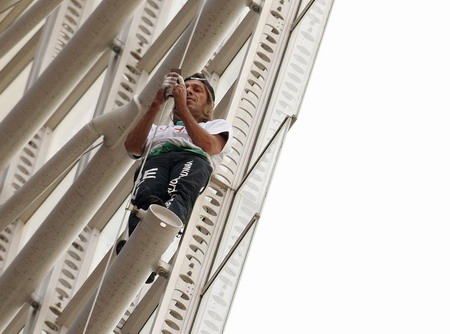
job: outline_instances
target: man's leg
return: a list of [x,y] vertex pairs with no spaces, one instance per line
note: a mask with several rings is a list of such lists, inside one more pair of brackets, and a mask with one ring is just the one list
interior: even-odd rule
[[166,202],[166,206],[181,219],[186,224],[196,200],[200,194],[204,189],[209,181],[212,172],[212,168],[206,159],[196,154],[181,152],[171,152],[171,157],[172,167],[170,175],[170,179],[167,192],[171,198]]
[[[146,162],[142,170],[141,175],[135,175],[136,188],[132,196],[131,203],[140,209],[147,210],[150,204],[157,204],[164,205],[164,202],[169,199],[167,192],[167,186],[169,179],[169,169],[170,167],[167,154],[163,154],[158,156],[149,158]],[[129,228],[129,236],[132,233],[139,223],[140,219],[132,213],[130,215],[128,224]]]
[[[158,156],[149,158],[146,162],[139,175],[139,167],[135,174],[135,189],[132,195],[131,203],[137,207],[137,208],[147,210],[151,204],[159,204],[165,206],[164,202],[169,198],[167,194],[167,185],[169,178],[169,171],[170,165],[168,162],[168,157],[163,154]],[[129,235],[130,237],[134,230],[140,222],[140,220],[135,214],[131,213],[129,217],[128,224]],[[125,240],[120,240],[116,246],[116,252],[118,255],[126,242]],[[152,272],[146,281],[147,284],[152,283],[156,277],[156,273]]]

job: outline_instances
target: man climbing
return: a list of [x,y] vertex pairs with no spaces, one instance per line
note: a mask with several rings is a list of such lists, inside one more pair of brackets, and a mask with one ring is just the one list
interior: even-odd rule
[[[150,204],[158,204],[163,205],[173,212],[186,224],[196,200],[208,183],[214,167],[218,165],[228,150],[231,138],[231,125],[223,119],[213,119],[215,96],[213,88],[203,74],[197,73],[183,80],[179,74],[172,72],[165,76],[162,88],[159,89],[150,107],[141,120],[129,134],[125,142],[125,147],[130,156],[136,159],[142,158],[148,152],[142,171],[138,168],[135,175],[136,186],[131,201],[137,208],[147,210]],[[174,107],[172,113],[172,122],[168,125],[155,125],[155,116],[170,95],[174,100]],[[132,213],[129,219],[128,226],[130,235],[139,223],[139,218]],[[122,240],[117,247],[118,252],[124,244]]]

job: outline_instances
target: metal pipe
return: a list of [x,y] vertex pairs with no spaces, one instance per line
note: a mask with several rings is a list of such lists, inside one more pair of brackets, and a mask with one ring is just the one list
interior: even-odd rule
[[31,293],[37,288],[44,277],[50,270],[61,254],[65,252],[77,235],[81,233],[86,223],[113,188],[115,183],[122,177],[121,173],[131,166],[131,161],[122,145],[113,149],[103,146],[99,150],[85,170],[62,198],[0,278],[0,327],[10,319],[22,304],[31,300]]
[[119,143],[123,143],[124,137],[140,118],[144,111],[136,95],[133,101],[111,112],[96,118],[86,125],[61,149],[42,167],[9,199],[4,204],[0,206],[0,231],[11,223],[41,194],[61,175],[79,158],[92,143],[102,135],[105,135],[104,141],[104,145],[111,147],[116,147]]
[[226,255],[224,259],[223,259],[214,273],[205,285],[202,290],[200,294],[202,297],[206,293],[209,288],[214,282],[223,269],[230,259],[245,237],[249,231],[255,224],[260,218],[260,213],[255,213],[240,235]]
[[15,44],[19,41],[54,10],[63,0],[42,0],[37,2],[32,6],[22,15],[5,31],[0,36],[0,45],[2,46],[0,49],[0,58],[13,48]]
[[0,72],[0,94],[2,94],[24,69],[34,58],[36,49],[41,35],[41,29],[39,29],[33,36],[16,54]]
[[[129,240],[109,269],[101,286],[91,316],[87,325],[85,333],[107,334],[111,333],[141,288],[143,283],[148,277],[151,272],[157,270],[160,258],[169,246],[183,225],[180,219],[173,213],[164,207],[152,204],[142,216],[142,223],[138,225],[136,232],[132,234]],[[83,333],[95,297],[95,293],[85,306],[69,330],[66,334],[76,334]]]
[[2,17],[2,19],[0,22],[0,33],[2,33],[7,30],[10,25],[21,15],[22,15],[25,10],[29,7],[32,2],[33,4],[33,0],[20,0],[20,1],[16,3],[13,7],[11,7],[6,11],[1,13]]
[[290,33],[291,32],[296,28],[299,23],[303,18],[312,6],[314,4],[315,0],[310,0],[310,1],[305,7],[299,15],[292,24],[290,29]]
[[232,25],[237,22],[237,18],[242,14],[244,9],[248,7],[250,1],[234,0],[223,1],[221,0],[210,0],[205,3],[193,37],[190,43],[187,51],[185,60],[182,67],[184,69],[189,69],[189,73],[200,71],[205,65],[213,53],[217,48],[218,44],[223,41]]
[[0,14],[17,5],[21,0],[5,0],[1,3],[0,4]]
[[[141,100],[143,105],[147,107],[151,104],[151,100],[158,87],[161,85],[164,75],[168,73],[172,68],[181,68],[183,72],[182,75],[188,75],[201,70],[214,52],[219,44],[225,37],[232,24],[248,5],[248,1],[236,0],[225,1],[217,0],[208,0],[205,4],[200,15],[194,34],[190,42],[189,39],[196,22],[192,22],[177,42],[153,76],[156,80],[150,80],[144,90],[153,94],[149,95],[140,95]],[[146,68],[145,64],[140,63],[139,68],[145,68],[149,73],[152,69]],[[185,54],[184,63],[179,63]]]
[[[105,144],[99,150],[84,170],[62,198],[0,278],[0,331],[4,327],[23,304],[32,301],[31,295],[60,256],[83,229],[85,225],[127,170],[131,167],[132,163],[123,145],[117,145],[119,139],[124,137],[128,131],[141,116],[144,109],[140,108],[137,96],[133,101],[111,113],[100,117],[91,122],[92,127],[97,130],[92,132],[105,134]],[[73,149],[82,138],[78,137],[68,146]],[[44,170],[54,167],[52,161]],[[13,200],[20,203],[20,196]],[[22,191],[21,196],[25,196]]]
[[[104,141],[104,145],[111,147],[115,147],[120,144],[123,144],[128,133],[140,120],[147,109],[142,105],[140,96],[135,95],[130,103],[97,117],[91,121],[92,126],[96,129],[97,132],[105,136]],[[147,94],[144,90],[140,95],[145,95]]]
[[14,315],[24,303],[33,301],[31,295],[62,254],[67,250],[77,235],[81,233],[86,223],[113,188],[115,183],[121,178],[123,171],[130,167],[132,162],[122,145],[111,149],[103,145],[82,173],[62,198],[0,278],[0,329],[9,322]]
[[115,37],[126,23],[133,12],[144,0],[103,0],[60,53],[40,76],[6,117],[0,125],[0,171],[5,168],[14,154],[23,147],[26,143],[44,124],[67,94],[82,77],[104,50],[112,45]]
[[[0,330],[25,302],[31,302],[31,294],[73,240],[82,230],[84,225],[112,188],[125,170],[132,165],[122,145],[118,145],[124,136],[126,120],[111,127],[105,125],[102,120],[96,120],[94,125],[99,132],[106,132],[117,135],[105,136],[105,143],[75,182],[70,188],[40,227],[0,278]],[[66,47],[35,83],[0,125],[0,158],[0,168],[6,166],[10,158],[42,124],[70,87],[81,77],[91,61],[98,55],[111,40],[125,19],[118,12],[129,13],[133,3],[138,1],[104,0]],[[201,69],[240,12],[248,3],[242,0],[224,1],[207,1],[197,30],[202,32],[194,35],[188,51],[183,69],[188,74]],[[156,80],[151,80],[139,96],[144,110],[148,107],[164,75],[172,68],[178,66],[189,36],[185,34],[179,41],[155,75]],[[114,4],[114,9],[107,10]],[[133,114],[131,119],[137,116]]]
[[61,149],[42,167],[19,189],[3,204],[0,207],[0,231],[7,227],[11,223],[37,198],[61,175],[73,164],[93,142],[101,136],[91,124],[87,124]]

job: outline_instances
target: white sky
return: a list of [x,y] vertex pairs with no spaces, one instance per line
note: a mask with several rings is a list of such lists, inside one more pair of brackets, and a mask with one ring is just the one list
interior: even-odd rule
[[306,94],[299,119],[289,133],[244,271],[226,328],[225,334],[258,333],[347,334],[450,333],[450,162],[449,156],[450,138],[450,3],[445,0],[418,1],[414,0],[369,1],[365,0],[336,0],[328,24]]

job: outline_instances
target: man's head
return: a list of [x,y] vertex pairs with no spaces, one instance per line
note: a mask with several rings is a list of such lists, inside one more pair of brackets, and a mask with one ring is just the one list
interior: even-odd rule
[[203,74],[199,72],[196,73],[184,79],[184,82],[191,80],[197,80],[202,82],[207,90],[209,99],[211,101],[214,103],[215,101],[215,93],[213,88]]
[[185,84],[187,91],[187,104],[201,109],[198,115],[194,115],[198,121],[207,121],[213,119],[213,112],[214,108],[215,96],[214,90],[208,81],[202,73],[196,73],[184,79]]

